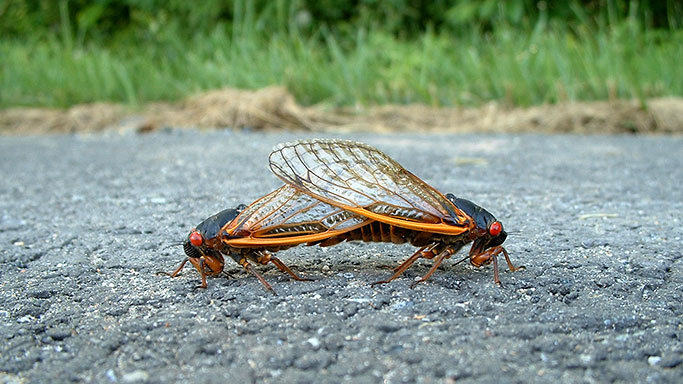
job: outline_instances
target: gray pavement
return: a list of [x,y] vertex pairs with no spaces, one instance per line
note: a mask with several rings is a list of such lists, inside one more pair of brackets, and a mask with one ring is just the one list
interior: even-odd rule
[[257,280],[232,263],[227,266],[234,278],[210,278],[208,289],[197,289],[199,274],[189,267],[178,279],[155,274],[160,270],[172,271],[184,257],[179,243],[198,222],[222,209],[250,202],[280,185],[266,165],[271,146],[312,134],[169,131],[147,134],[0,138],[0,382],[300,382],[304,383],[371,382],[679,382],[683,376],[683,270],[681,238],[683,234],[683,141],[682,137],[489,135],[334,135],[364,141],[379,148],[439,190],[473,200],[490,211],[513,233],[505,243],[513,261],[527,268],[514,274],[501,269],[502,287],[495,286],[491,267],[477,268],[447,260],[427,283],[411,289],[409,283],[429,270],[430,260],[421,261],[393,283],[373,288],[368,283],[387,277],[389,269],[410,255],[413,247],[373,243],[345,243],[331,248],[299,247],[277,254],[300,274],[317,279],[312,282],[291,281],[273,267],[259,269],[279,294],[268,294]]

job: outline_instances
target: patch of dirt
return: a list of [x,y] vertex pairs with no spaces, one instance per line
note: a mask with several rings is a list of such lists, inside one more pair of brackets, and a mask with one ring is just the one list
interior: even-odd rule
[[360,131],[383,132],[407,131],[418,132],[537,132],[548,133],[648,133],[683,134],[683,98],[660,98],[647,100],[644,106],[636,101],[621,100],[590,102],[578,102],[520,108],[507,108],[494,103],[475,108],[438,108],[421,105],[391,105],[358,109],[344,108],[304,107],[297,104],[293,96],[284,87],[269,87],[259,90],[220,89],[196,95],[176,103],[152,103],[137,111],[117,104],[99,103],[78,105],[66,110],[27,108],[12,108],[0,111],[0,134],[22,135],[27,134],[94,132],[112,129],[116,130],[145,132],[169,126],[178,127],[223,128],[265,130]]
[[57,133],[88,132],[99,131],[115,125],[125,117],[127,113],[126,108],[120,105],[109,103],[95,103],[78,105],[67,110],[40,108],[12,108],[0,111],[0,134],[34,134]]
[[307,109],[299,106],[292,95],[284,87],[270,87],[255,91],[232,89],[225,89],[210,91],[190,97],[184,101],[176,104],[162,103],[155,103],[148,106],[143,114],[152,124],[159,126],[172,126],[221,127],[230,127],[238,129],[275,129],[279,128],[290,129],[311,129]]

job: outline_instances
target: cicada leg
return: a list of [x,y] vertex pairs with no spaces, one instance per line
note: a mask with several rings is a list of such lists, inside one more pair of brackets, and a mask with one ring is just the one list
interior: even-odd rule
[[[438,243],[434,243],[434,244],[428,246],[424,246],[417,251],[416,253],[420,253],[420,257],[419,258],[431,259],[435,256],[434,249],[439,245]],[[392,268],[394,272],[399,271],[404,265],[408,260],[405,260],[407,261],[398,266],[394,268]],[[404,268],[403,271],[405,271],[410,265],[410,264]],[[413,260],[413,262],[415,261],[417,260]]]
[[158,271],[157,274],[161,274],[166,275],[172,277],[177,277],[178,275],[184,267],[185,265],[189,260],[189,258],[185,258],[177,269],[172,272]]
[[207,288],[208,286],[206,278],[207,274],[205,270],[206,266],[203,256],[199,258],[199,261],[196,261],[196,259],[185,258],[177,269],[172,272],[159,271],[158,274],[163,274],[169,276],[173,278],[177,277],[188,261],[190,261],[193,263],[197,263],[201,278],[202,284],[197,288]]
[[515,267],[512,263],[506,250],[501,246],[500,247],[504,255],[506,262],[510,271],[514,272],[526,268],[524,265],[521,265],[517,267]]
[[498,285],[503,286],[499,278],[499,274],[497,256],[502,252],[505,258],[507,264],[510,271],[514,272],[526,268],[523,266],[515,267],[512,263],[506,250],[501,246],[497,246],[488,249],[480,254],[472,255],[470,259],[471,264],[477,267],[493,262],[494,274],[494,282]]
[[395,269],[394,268],[395,272],[390,278],[372,283],[371,282],[371,287],[379,284],[385,284],[390,282],[405,272],[414,262],[420,258],[429,258],[433,257],[433,250],[438,244],[434,244],[429,246],[425,246],[419,249],[411,256],[405,261]]
[[274,294],[277,295],[276,293],[270,284],[258,273],[248,261],[246,257],[242,257],[238,262],[239,264],[243,266],[244,269],[253,275],[264,285],[266,289],[270,291]]
[[206,278],[207,274],[206,269],[206,265],[204,256],[201,256],[199,260],[199,267],[201,278],[201,285],[196,288],[207,288],[208,286]]
[[414,288],[416,285],[425,281],[433,274],[440,265],[444,259],[450,258],[455,252],[452,248],[449,247],[444,250],[438,255],[437,255],[435,259],[434,264],[426,274],[421,278],[415,281],[411,284],[411,288]]
[[279,259],[270,253],[266,251],[260,253],[260,255],[257,259],[257,262],[263,265],[267,265],[270,261],[281,271],[286,273],[291,276],[294,280],[299,281],[314,281],[308,278],[303,278],[299,276],[294,272],[285,264]]

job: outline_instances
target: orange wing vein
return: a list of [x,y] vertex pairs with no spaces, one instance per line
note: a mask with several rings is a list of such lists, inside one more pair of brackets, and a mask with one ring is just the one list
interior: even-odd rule
[[470,217],[454,205],[438,191],[405,169],[395,161],[380,151],[365,144],[351,141],[331,139],[316,139],[283,144],[276,146],[270,156],[270,166],[272,171],[286,183],[307,194],[327,203],[370,219],[409,229],[452,235],[460,234],[470,229],[474,224]]
[[294,245],[323,240],[355,229],[367,224],[372,220],[326,203],[304,193],[290,186],[286,185],[251,203],[238,217],[222,229],[226,233],[225,244],[236,247],[281,246]]

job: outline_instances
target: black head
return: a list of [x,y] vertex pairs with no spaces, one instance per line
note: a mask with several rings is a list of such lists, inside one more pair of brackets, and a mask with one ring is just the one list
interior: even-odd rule
[[210,252],[208,245],[212,243],[217,237],[223,227],[237,217],[246,207],[243,204],[233,209],[227,209],[209,217],[196,226],[187,236],[183,244],[185,254],[191,258],[197,258]]
[[505,240],[507,235],[501,222],[497,221],[493,215],[483,208],[468,200],[459,198],[449,193],[445,197],[469,216],[473,218],[477,226],[475,235],[476,237],[472,250],[476,250],[480,252],[491,247],[501,245]]

